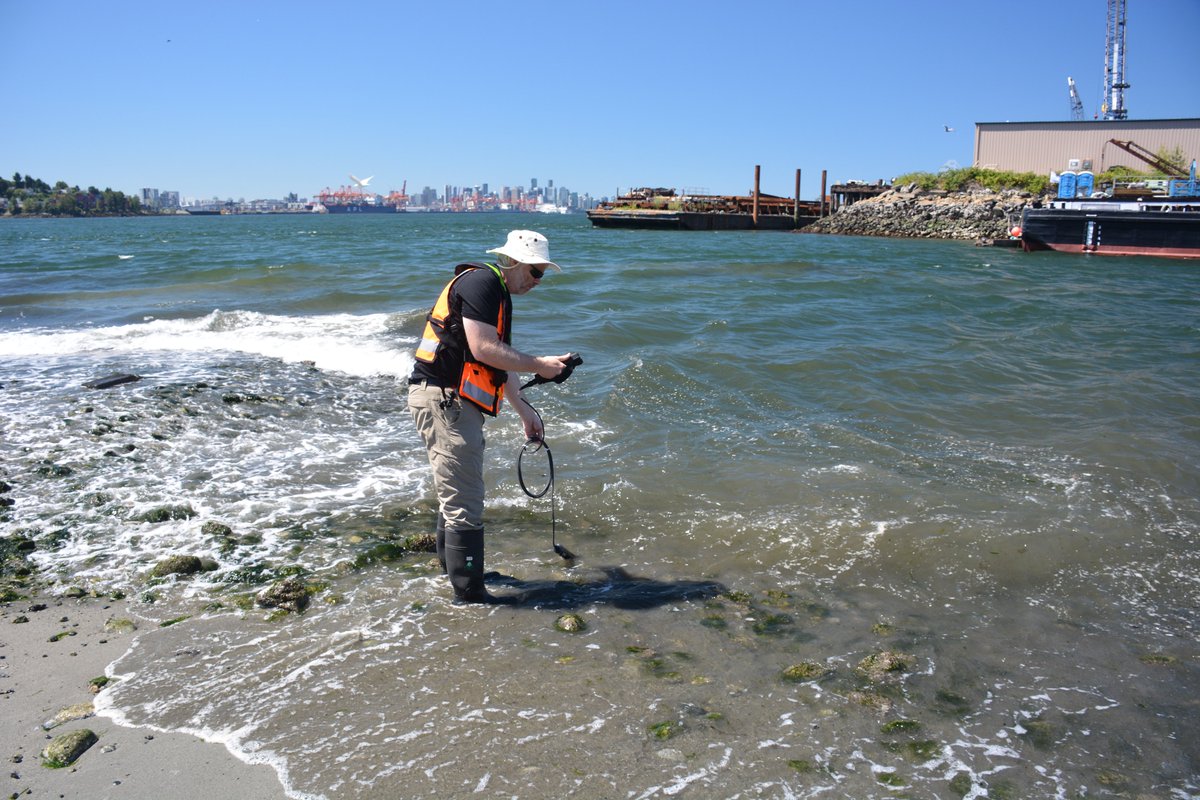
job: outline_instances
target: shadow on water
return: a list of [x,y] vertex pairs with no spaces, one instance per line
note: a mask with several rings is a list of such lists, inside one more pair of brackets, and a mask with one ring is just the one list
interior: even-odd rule
[[516,593],[497,597],[502,604],[539,609],[574,609],[593,604],[605,604],[622,609],[650,609],[677,602],[711,598],[727,591],[723,585],[715,581],[663,581],[633,576],[621,567],[603,567],[604,578],[582,583],[570,581],[524,581],[497,573],[489,573],[485,579],[490,586],[499,586],[517,589]]

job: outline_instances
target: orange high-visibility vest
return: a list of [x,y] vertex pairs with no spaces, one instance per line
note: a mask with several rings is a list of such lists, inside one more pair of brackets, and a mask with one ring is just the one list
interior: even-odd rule
[[[462,319],[451,320],[451,294],[454,284],[465,274],[475,269],[490,268],[500,279],[505,294],[496,323],[497,333],[502,342],[509,343],[511,320],[507,312],[510,307],[509,293],[502,272],[495,264],[468,263],[457,265],[455,276],[445,287],[427,318],[422,339],[414,356],[424,363],[433,364],[444,347],[460,348],[463,353],[463,365],[457,389],[460,395],[474,403],[487,414],[496,416],[503,398],[507,372],[477,361],[471,353],[461,328]],[[457,330],[451,329],[452,323]]]

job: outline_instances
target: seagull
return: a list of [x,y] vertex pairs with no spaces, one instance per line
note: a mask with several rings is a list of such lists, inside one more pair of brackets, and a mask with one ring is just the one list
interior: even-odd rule
[[358,179],[355,175],[351,174],[349,176],[358,186],[363,188],[367,187],[369,183],[373,178],[375,176],[370,176],[364,179]]
[[954,132],[955,129],[949,126],[944,126],[945,133],[946,132]]

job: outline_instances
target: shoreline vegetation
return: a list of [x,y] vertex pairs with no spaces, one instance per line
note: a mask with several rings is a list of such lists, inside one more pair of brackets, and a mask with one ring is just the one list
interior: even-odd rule
[[43,180],[28,175],[22,176],[19,172],[14,174],[11,180],[0,178],[0,201],[3,205],[3,216],[16,217],[36,217],[125,216],[142,215],[143,211],[140,199],[109,188],[101,190],[93,186],[84,191],[61,180],[51,186]]

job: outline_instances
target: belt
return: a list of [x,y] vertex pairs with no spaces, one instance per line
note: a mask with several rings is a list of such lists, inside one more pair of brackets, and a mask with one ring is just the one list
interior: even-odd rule
[[427,387],[440,388],[444,388],[442,385],[434,381],[424,378],[409,377],[408,382],[409,385],[421,385]]

